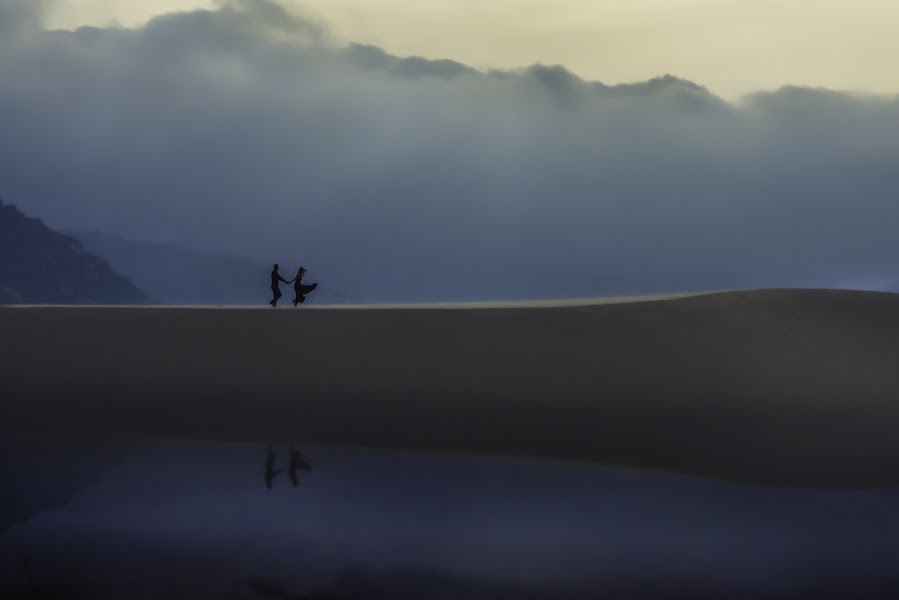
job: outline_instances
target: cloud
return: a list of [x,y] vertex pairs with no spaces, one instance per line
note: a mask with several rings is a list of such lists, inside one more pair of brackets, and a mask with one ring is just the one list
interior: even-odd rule
[[52,0],[0,0],[0,36],[7,37],[22,33],[32,33],[39,30],[42,24],[44,15]]
[[[865,97],[826,90],[786,87],[727,103],[697,84],[668,75],[636,84],[609,86],[583,80],[561,66],[536,65],[518,70],[482,72],[453,61],[395,56],[372,46],[334,46],[324,26],[269,0],[230,0],[211,10],[164,15],[137,29],[34,30],[4,42],[9,50],[0,54],[0,191],[10,202],[62,229],[98,229],[138,239],[179,242],[200,249],[285,264],[307,262],[316,278],[336,281],[365,300],[552,297],[706,288],[838,284],[842,281],[893,280],[899,239],[895,234],[899,211],[899,102],[894,98]],[[35,23],[32,2],[0,2],[17,23]]]

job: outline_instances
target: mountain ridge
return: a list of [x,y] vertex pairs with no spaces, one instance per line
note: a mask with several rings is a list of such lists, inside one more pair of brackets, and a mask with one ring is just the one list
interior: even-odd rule
[[115,271],[106,260],[90,252],[75,238],[49,228],[40,219],[27,216],[14,205],[4,203],[0,198],[0,304],[32,303],[37,304],[59,303],[78,304],[145,304],[151,299],[127,278]]

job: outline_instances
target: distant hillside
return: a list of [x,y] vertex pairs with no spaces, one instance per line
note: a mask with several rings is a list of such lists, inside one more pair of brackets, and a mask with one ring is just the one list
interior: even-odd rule
[[106,261],[86,250],[78,240],[50,229],[38,219],[27,217],[14,206],[0,202],[0,304],[22,303],[29,304],[119,304],[146,303],[149,298],[126,278],[118,275]]
[[[126,273],[139,286],[161,302],[173,304],[228,304],[265,305],[270,298],[270,264],[264,264],[240,257],[208,255],[175,245],[130,240],[106,233],[93,231],[73,231],[69,234],[80,240],[86,248],[107,260],[119,272]],[[323,286],[308,298],[311,303],[343,303],[346,299]],[[292,297],[290,287],[282,284],[285,301]],[[282,274],[289,280],[293,274],[286,264]]]

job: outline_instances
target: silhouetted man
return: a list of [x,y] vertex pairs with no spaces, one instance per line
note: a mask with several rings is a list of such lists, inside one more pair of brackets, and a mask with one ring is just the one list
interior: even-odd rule
[[280,292],[279,283],[282,282],[290,284],[290,282],[281,277],[278,271],[279,269],[279,265],[274,263],[271,275],[271,289],[273,294],[273,298],[270,303],[275,308],[278,300],[282,297],[282,293]]
[[282,472],[282,470],[276,470],[274,466],[276,458],[276,454],[271,446],[267,447],[267,457],[265,465],[265,482],[268,489],[272,488],[274,477],[278,474]]
[[300,484],[299,476],[297,472],[300,469],[312,470],[312,468],[304,459],[299,451],[292,448],[290,450],[290,459],[288,471],[294,488]]

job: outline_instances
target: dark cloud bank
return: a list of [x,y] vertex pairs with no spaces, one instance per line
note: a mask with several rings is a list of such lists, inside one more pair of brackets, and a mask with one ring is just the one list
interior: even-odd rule
[[289,264],[307,261],[317,273],[369,300],[552,297],[690,289],[793,285],[891,287],[895,277],[894,258],[899,252],[899,101],[822,90],[787,87],[727,103],[699,85],[669,76],[631,85],[610,86],[582,80],[561,67],[535,65],[518,71],[480,72],[453,61],[397,57],[370,46],[336,47],[322,27],[267,0],[223,0],[216,10],[165,15],[138,29],[40,30],[37,2],[0,0],[0,194],[57,228],[101,230],[137,239],[178,242],[201,250]]

